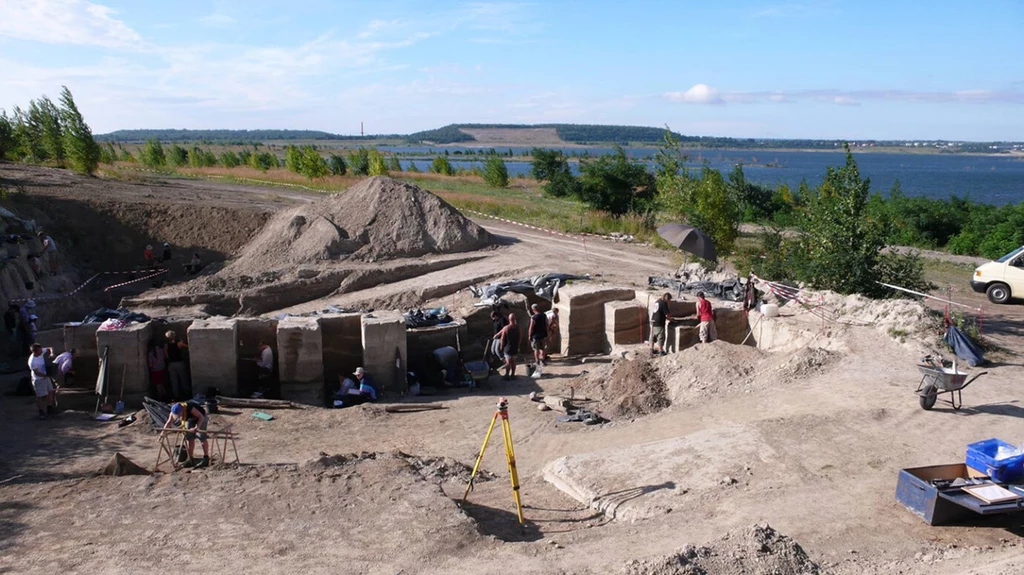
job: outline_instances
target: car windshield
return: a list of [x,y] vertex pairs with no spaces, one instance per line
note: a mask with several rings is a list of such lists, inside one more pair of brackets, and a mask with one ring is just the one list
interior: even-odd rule
[[1024,248],[1019,248],[1003,256],[995,261],[999,263],[1004,263],[1011,259],[1015,256],[1019,254]]

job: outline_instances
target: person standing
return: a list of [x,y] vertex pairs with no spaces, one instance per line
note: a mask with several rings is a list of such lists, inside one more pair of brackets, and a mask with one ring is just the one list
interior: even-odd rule
[[519,352],[520,340],[521,335],[514,312],[508,315],[508,324],[494,337],[502,343],[502,350],[505,362],[504,366],[505,372],[503,380],[510,381],[515,379],[516,359]]
[[666,354],[665,348],[667,323],[672,320],[669,304],[672,299],[671,293],[664,293],[662,297],[656,300],[654,311],[651,316],[651,333],[652,355],[660,353],[662,355]]
[[162,255],[161,262],[169,262],[172,258],[171,246],[167,241],[163,245]]
[[546,313],[547,330],[546,347],[544,357],[544,365],[547,365],[551,351],[554,347],[557,340],[560,344],[559,317],[558,308],[554,307]]
[[547,317],[545,313],[541,312],[537,304],[531,304],[531,310],[532,314],[528,330],[528,335],[533,352],[538,371],[546,360],[545,353],[546,340],[548,335],[547,322]]
[[699,338],[701,343],[708,343],[717,339],[717,331],[715,323],[714,312],[710,301],[706,300],[704,292],[698,292],[697,314],[700,322],[699,327]]
[[31,381],[35,396],[39,419],[46,419],[48,413],[52,413],[54,409],[54,402],[55,390],[52,379],[47,372],[48,355],[52,357],[52,349],[44,349],[40,343],[32,343],[31,352],[28,359],[28,366],[31,373]]
[[42,251],[47,257],[51,275],[57,275],[58,269],[58,249],[56,244],[52,237],[41,231],[37,234],[42,244]]
[[156,262],[154,249],[152,245],[146,245],[143,256],[146,269],[154,267]]
[[503,360],[503,353],[502,344],[499,335],[507,324],[507,320],[499,309],[493,309],[491,313],[493,332],[490,348],[490,353],[493,358],[498,358]]
[[[179,425],[188,431],[185,435],[185,439],[188,459],[183,466],[187,467],[207,467],[209,463],[209,452],[208,437],[206,433],[209,417],[199,402],[190,400],[186,402],[173,404],[167,420],[163,428],[163,434],[174,425]],[[197,464],[194,459],[194,448],[197,435],[204,453],[202,460]]]
[[147,357],[147,362],[149,370],[151,383],[153,387],[155,395],[161,400],[169,398],[173,395],[168,389],[168,379],[165,347],[158,345],[156,341],[150,341]]
[[164,350],[172,394],[175,399],[188,399],[191,395],[187,369],[185,363],[185,353],[188,347],[186,343],[177,340],[175,332],[171,330],[165,333],[167,341],[164,346]]

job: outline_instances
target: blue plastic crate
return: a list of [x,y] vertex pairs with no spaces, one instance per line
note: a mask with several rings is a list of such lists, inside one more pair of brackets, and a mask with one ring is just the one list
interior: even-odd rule
[[996,453],[1001,446],[1012,450],[1017,447],[997,438],[992,438],[967,445],[966,464],[970,467],[986,474],[994,481],[1002,483],[1012,483],[1024,476],[1024,454],[1012,456],[1001,459],[996,459]]

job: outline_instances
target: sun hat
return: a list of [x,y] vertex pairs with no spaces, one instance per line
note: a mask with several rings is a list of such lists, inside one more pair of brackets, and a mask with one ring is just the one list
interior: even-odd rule
[[365,373],[365,371],[363,367],[357,367],[354,373],[356,375],[364,375]]

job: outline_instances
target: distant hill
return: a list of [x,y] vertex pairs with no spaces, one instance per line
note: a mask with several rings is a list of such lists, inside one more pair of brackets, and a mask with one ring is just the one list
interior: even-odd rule
[[[567,143],[583,144],[604,143],[619,143],[623,144],[636,143],[654,144],[662,141],[666,129],[653,127],[579,124],[540,124],[528,125],[506,124],[452,124],[437,129],[418,132],[406,136],[409,142],[429,142],[441,144],[467,143],[477,141],[475,137],[463,130],[503,130],[507,131],[545,129],[554,129],[561,140]],[[678,138],[684,138],[681,134],[675,133]]]
[[224,129],[202,130],[174,129],[138,129],[134,130],[120,130],[95,136],[98,141],[141,142],[154,138],[162,142],[199,142],[223,144],[244,144],[277,140],[356,140],[377,140],[385,138],[402,139],[399,135],[350,136],[312,130],[232,130]]

